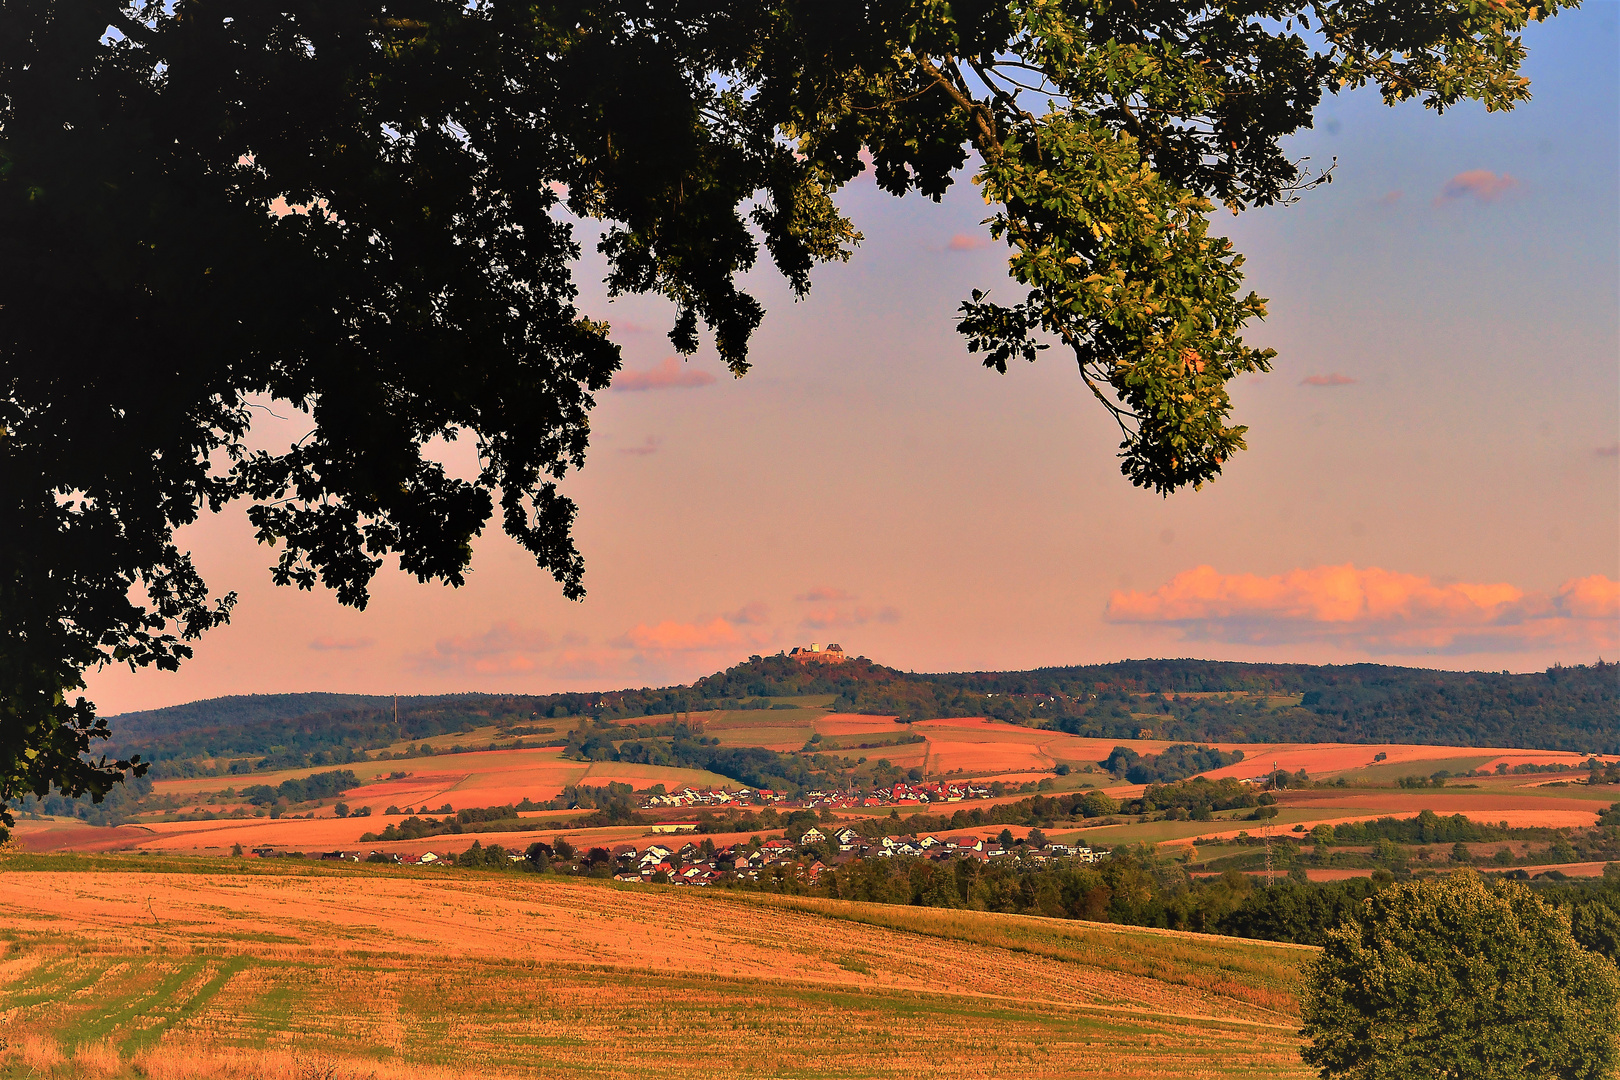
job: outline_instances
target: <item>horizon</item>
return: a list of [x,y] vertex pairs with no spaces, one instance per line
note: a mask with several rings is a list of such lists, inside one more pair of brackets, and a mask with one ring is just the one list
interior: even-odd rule
[[[414,693],[401,693],[313,689],[292,691],[259,691],[223,694],[160,705],[104,716],[109,722],[121,718],[235,698],[254,698],[316,696],[373,698],[382,701],[430,698],[501,697],[541,697],[572,693],[630,693],[646,690],[688,689],[700,681],[749,662],[750,657],[688,682],[662,685],[621,686],[588,690],[542,691],[470,689]],[[987,669],[924,672],[903,670],[899,673],[926,678],[970,675],[1011,674],[1080,668],[1111,667],[1135,663],[1199,663],[1328,669],[1356,667],[1377,667],[1407,671],[1431,671],[1445,674],[1523,677],[1569,668],[1616,667],[1616,663],[1599,658],[1591,663],[1553,664],[1544,669],[1521,671],[1427,667],[1356,661],[1339,664],[1310,664],[1281,661],[1217,660],[1190,656],[1168,657],[1129,658],[1086,664],[1061,664],[1019,669]],[[852,654],[852,659],[867,659],[876,665],[900,671],[871,658]],[[1163,691],[1143,691],[1147,693],[1167,693]]]

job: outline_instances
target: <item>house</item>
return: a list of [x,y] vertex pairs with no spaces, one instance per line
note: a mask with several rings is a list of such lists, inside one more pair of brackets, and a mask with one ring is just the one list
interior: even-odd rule
[[696,821],[665,821],[656,823],[649,827],[649,831],[655,834],[674,833],[696,833],[700,823]]
[[774,838],[763,843],[760,850],[767,857],[775,856],[780,857],[791,855],[794,850],[794,845],[785,839]]
[[918,841],[919,848],[925,851],[941,845],[941,841],[931,835],[926,835]]
[[644,880],[640,874],[636,873],[625,872],[614,875],[614,880],[618,881],[640,883]]
[[801,844],[821,843],[827,838],[820,830],[813,826],[803,833],[801,837]]
[[984,841],[980,837],[966,835],[950,838],[946,844],[953,850],[960,852],[970,851],[979,853],[984,847]]

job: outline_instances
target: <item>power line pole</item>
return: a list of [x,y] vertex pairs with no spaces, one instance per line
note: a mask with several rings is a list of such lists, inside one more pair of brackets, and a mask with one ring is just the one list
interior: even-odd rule
[[[1274,875],[1272,857],[1272,834],[1271,817],[1267,816],[1264,820],[1262,831],[1265,847],[1265,862],[1266,874],[1268,889],[1274,885]],[[1275,789],[1277,774],[1277,764],[1274,760],[1268,783],[1268,788]]]

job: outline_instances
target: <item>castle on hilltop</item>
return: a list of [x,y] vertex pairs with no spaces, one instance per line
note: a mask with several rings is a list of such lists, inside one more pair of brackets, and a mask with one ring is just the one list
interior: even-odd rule
[[789,657],[802,664],[818,663],[829,664],[843,663],[847,657],[839,644],[829,644],[825,648],[817,642],[807,647],[795,647],[788,653]]

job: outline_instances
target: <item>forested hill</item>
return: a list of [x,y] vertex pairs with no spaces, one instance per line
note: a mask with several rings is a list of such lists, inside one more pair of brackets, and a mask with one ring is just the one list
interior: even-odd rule
[[1177,740],[1398,742],[1523,747],[1620,754],[1620,664],[1562,667],[1531,674],[1438,671],[1367,664],[1330,666],[1175,660],[1148,660],[1024,671],[917,675],[858,660],[836,665],[806,667],[780,657],[757,658],[698,683],[707,695],[836,693],[840,710],[924,717],[987,715],[1106,738],[1128,738],[1149,730],[1154,737]]
[[137,752],[147,761],[197,757],[264,755],[296,759],[322,754],[314,763],[346,763],[357,758],[359,752],[403,739],[420,739],[489,724],[530,719],[556,700],[556,696],[465,694],[402,697],[321,693],[225,696],[149,711],[127,713],[108,718],[112,736],[106,751],[123,755]]
[[142,753],[148,760],[258,755],[279,761],[345,762],[380,746],[494,724],[519,737],[562,735],[577,716],[628,718],[688,709],[764,708],[780,697],[831,695],[836,709],[919,718],[980,715],[1103,738],[1126,739],[1143,735],[1178,741],[1321,741],[1434,743],[1620,753],[1620,665],[1603,663],[1518,675],[1361,665],[1327,666],[1152,660],[1025,671],[936,674],[906,673],[858,658],[836,665],[803,665],[781,655],[755,658],[687,686],[546,695],[465,694],[398,698],[398,723],[391,697],[325,694],[227,697],[111,718],[114,751]]

